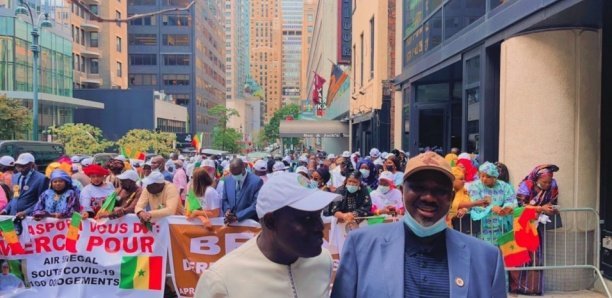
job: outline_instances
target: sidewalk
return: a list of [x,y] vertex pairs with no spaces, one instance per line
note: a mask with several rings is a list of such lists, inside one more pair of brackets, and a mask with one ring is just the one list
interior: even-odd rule
[[[606,298],[606,296],[607,295],[592,291],[578,291],[576,292],[549,292],[545,293],[545,295],[539,297],[547,297],[556,298],[569,297],[592,298]],[[508,297],[511,298],[530,298],[537,297],[539,296],[529,296],[513,294],[509,294]]]

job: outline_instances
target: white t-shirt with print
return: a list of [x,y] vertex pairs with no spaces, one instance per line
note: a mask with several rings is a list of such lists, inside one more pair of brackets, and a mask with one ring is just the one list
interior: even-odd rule
[[96,213],[101,207],[104,201],[115,189],[111,183],[105,183],[97,187],[96,185],[90,184],[84,187],[81,192],[80,201],[81,207],[81,211],[93,212]]
[[403,207],[403,198],[402,194],[398,189],[394,189],[390,190],[384,195],[380,190],[376,189],[378,190],[373,191],[370,195],[372,199],[372,204],[377,206],[378,209],[382,209],[388,206],[394,206],[398,209]]

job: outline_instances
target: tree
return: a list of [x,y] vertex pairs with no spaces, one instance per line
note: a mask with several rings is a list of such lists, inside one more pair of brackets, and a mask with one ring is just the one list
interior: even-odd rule
[[238,111],[232,108],[228,108],[223,105],[216,105],[208,111],[209,115],[218,119],[217,125],[215,125],[213,133],[213,148],[215,149],[237,153],[242,149],[243,144],[239,143],[242,139],[242,133],[233,128],[228,128],[227,125],[229,121],[232,117],[240,117]]
[[294,119],[298,119],[300,112],[300,107],[296,104],[290,104],[284,106],[280,109],[275,112],[273,116],[270,120],[268,124],[264,126],[264,132],[266,140],[270,143],[276,142],[279,138],[279,129],[280,121],[285,119],[287,116],[291,116]]
[[159,132],[143,129],[134,129],[129,131],[121,138],[116,143],[120,146],[132,150],[147,152],[153,152],[157,154],[168,155],[173,151],[173,143],[176,138],[174,134],[165,132]]
[[64,144],[67,155],[82,154],[87,154],[89,155],[102,152],[107,148],[113,145],[113,143],[103,138],[102,131],[98,128],[89,124],[77,123],[78,124],[68,123],[58,127],[51,126],[48,131],[53,135],[55,141]]
[[17,139],[24,139],[32,126],[32,118],[30,110],[24,106],[20,101],[6,98],[5,96],[0,96],[0,139],[4,140]]

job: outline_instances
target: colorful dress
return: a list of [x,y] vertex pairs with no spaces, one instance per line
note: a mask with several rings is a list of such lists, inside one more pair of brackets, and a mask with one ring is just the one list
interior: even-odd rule
[[61,218],[69,218],[73,212],[80,212],[79,192],[75,189],[70,189],[60,194],[56,193],[53,189],[48,189],[42,193],[37,204],[35,205],[32,216],[40,216],[42,217],[51,215],[57,213],[61,214]]
[[469,211],[473,221],[481,220],[481,230],[477,237],[497,246],[497,239],[502,235],[512,229],[512,214],[505,216],[499,216],[491,211],[493,206],[498,206],[502,208],[508,207],[517,208],[517,202],[513,188],[507,183],[497,180],[493,187],[488,187],[483,184],[479,179],[469,186],[468,192],[472,202],[483,199],[488,196],[492,199],[490,203],[487,207],[474,207]]

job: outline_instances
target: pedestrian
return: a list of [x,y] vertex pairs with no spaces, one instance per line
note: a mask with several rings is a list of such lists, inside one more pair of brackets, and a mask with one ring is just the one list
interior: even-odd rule
[[266,183],[268,179],[267,172],[267,163],[265,160],[261,159],[256,161],[253,168],[254,174],[260,178],[264,183],[265,184]]
[[161,155],[157,155],[157,156],[152,157],[150,161],[151,163],[151,170],[154,171],[158,171],[162,173],[166,181],[171,182],[173,181],[173,176],[170,172],[165,169],[165,160]]
[[452,201],[454,177],[448,163],[440,156],[433,152],[426,152],[409,160],[406,167],[403,198],[406,211],[402,222],[379,225],[365,229],[359,229],[348,234],[333,287],[331,297],[490,297],[496,298],[507,297],[503,260],[500,251],[495,247],[478,239],[447,228],[445,220]]
[[458,158],[456,162],[456,166],[458,166],[464,169],[465,175],[465,179],[468,189],[470,184],[478,178],[478,170],[473,164],[471,159],[471,155],[467,153],[461,153],[458,157]]
[[93,164],[84,168],[84,172],[91,180],[90,184],[83,188],[80,195],[80,205],[83,218],[94,217],[100,209],[108,196],[115,192],[115,188],[106,178],[110,173],[108,170],[97,164]]
[[394,184],[401,190],[402,188],[403,174],[400,170],[400,166],[401,167],[399,158],[393,154],[390,154],[387,158],[387,159],[384,163],[384,167],[385,171],[391,172],[393,174],[394,178]]
[[263,181],[255,175],[246,171],[244,162],[240,158],[235,158],[230,163],[229,168],[231,175],[225,179],[222,201],[222,210],[224,217],[224,222],[227,224],[248,219],[258,220],[255,208],[259,191],[263,185]]
[[370,192],[374,190],[378,187],[378,174],[375,166],[371,159],[362,159],[358,164],[358,169],[362,175],[362,182],[366,184]]
[[38,201],[40,196],[49,186],[49,180],[46,176],[35,169],[35,157],[30,153],[21,153],[15,163],[15,168],[19,174],[13,176],[13,198],[0,213],[2,215],[11,215],[15,216],[19,219],[22,219],[31,214],[35,205]]
[[201,210],[192,211],[188,216],[189,218],[193,218],[197,216],[202,216],[209,218],[219,217],[221,213],[221,197],[213,186],[213,179],[204,168],[198,168],[194,170],[193,178],[188,185],[188,191],[192,191],[195,196],[199,201],[202,207]]
[[40,220],[46,217],[51,217],[59,219],[72,217],[71,216],[73,212],[80,212],[79,190],[74,186],[72,184],[72,178],[62,170],[56,169],[50,174],[50,181],[51,187],[43,192],[34,208],[32,215],[35,220]]
[[12,189],[12,178],[14,174],[15,170],[14,168],[15,164],[15,161],[13,157],[6,155],[8,156],[4,156],[0,157],[0,183],[2,183]]
[[73,160],[73,164],[72,179],[77,181],[82,185],[80,186],[84,187],[90,184],[90,179],[81,169],[91,164],[91,161],[88,159],[79,159],[78,156],[73,156],[74,162]]
[[342,197],[341,201],[336,201],[329,205],[328,209],[324,213],[325,216],[333,216],[338,219],[339,222],[347,222],[345,223],[360,222],[357,218],[364,217],[371,215],[372,202],[366,185],[361,182],[362,176],[359,171],[354,171],[348,175],[343,186],[340,187],[334,192]]
[[401,191],[398,190],[394,183],[394,176],[391,172],[385,171],[380,174],[378,188],[370,194],[372,198],[372,209],[374,214],[390,214],[394,216],[399,214],[403,214],[404,205]]
[[282,173],[271,178],[261,189],[258,200],[257,213],[263,227],[259,234],[222,258],[201,275],[195,290],[195,298],[212,297],[262,297],[271,298],[302,297],[327,298],[332,280],[332,261],[330,253],[322,248],[323,240],[323,224],[320,214],[322,209],[338,196],[335,194],[321,191],[314,187],[301,175],[293,173]]
[[312,175],[312,179],[320,190],[331,192],[329,185],[330,177],[330,171],[324,166],[322,166],[317,169]]
[[[452,172],[455,178],[453,184],[454,194],[454,198],[447,216],[447,223],[450,228],[455,228],[463,232],[470,233],[471,229],[480,227],[480,223],[471,224],[469,212],[471,208],[476,206],[485,207],[490,203],[487,199],[483,199],[472,201],[466,188],[465,187],[465,174],[463,168],[457,167],[452,167]],[[467,219],[463,219],[465,215]]]
[[139,176],[135,170],[128,170],[117,176],[120,182],[120,188],[117,194],[117,201],[115,207],[112,212],[104,214],[99,214],[99,218],[107,217],[114,219],[119,218],[125,215],[134,213],[136,204],[142,193],[142,188],[136,184],[139,180]]
[[147,222],[172,215],[177,215],[177,212],[180,200],[178,191],[174,185],[166,180],[160,171],[153,171],[148,177],[143,180],[144,189],[135,207],[135,213],[142,222]]
[[177,159],[174,162],[175,167],[173,179],[173,183],[179,192],[179,196],[182,203],[183,201],[184,204],[187,191],[187,186],[188,180],[186,172],[183,166],[183,161]]
[[25,287],[23,281],[12,273],[11,274],[10,269],[9,260],[0,260],[1,265],[0,284],[0,293],[6,294],[11,293],[11,291],[16,289]]
[[451,168],[456,166],[457,160],[458,162],[458,157],[459,149],[454,147],[455,148],[452,148],[450,152],[445,156],[445,160],[450,164]]
[[125,169],[125,163],[126,159],[125,156],[121,155],[117,155],[117,156],[109,160],[108,164],[108,168],[110,172],[108,176],[106,176],[105,182],[110,183],[112,184],[114,188],[120,188],[120,182],[117,176],[121,174]]

